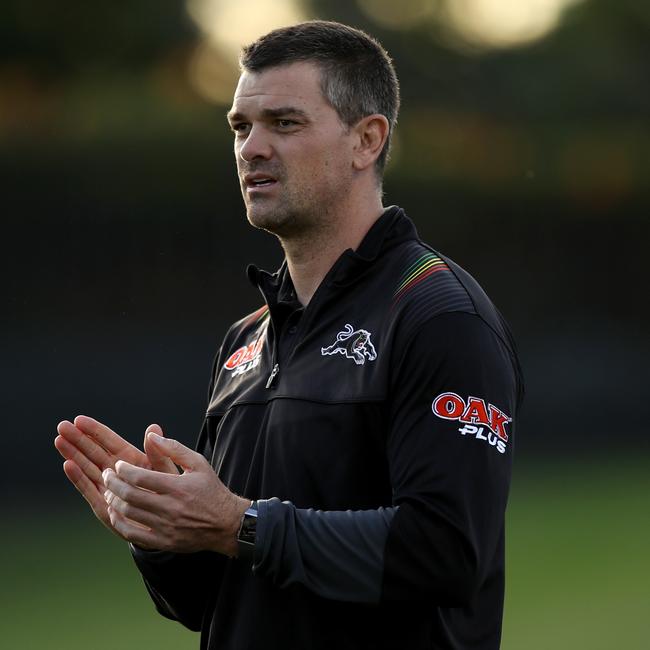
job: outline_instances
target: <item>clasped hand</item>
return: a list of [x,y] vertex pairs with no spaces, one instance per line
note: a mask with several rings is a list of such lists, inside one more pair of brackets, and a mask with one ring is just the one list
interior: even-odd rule
[[55,446],[65,459],[63,471],[89,504],[99,520],[118,536],[143,548],[181,552],[210,550],[233,556],[237,554],[236,533],[242,516],[250,501],[237,496],[226,488],[205,458],[175,440],[164,438],[159,425],[150,425],[145,434],[144,453],[139,450],[103,424],[84,416],[78,416],[73,423],[66,421],[59,423]]

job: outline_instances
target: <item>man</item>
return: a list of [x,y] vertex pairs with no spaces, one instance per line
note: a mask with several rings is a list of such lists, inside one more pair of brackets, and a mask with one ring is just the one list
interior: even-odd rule
[[413,225],[399,208],[382,206],[381,178],[399,105],[397,78],[382,46],[363,33],[340,24],[317,21],[273,31],[243,50],[240,78],[228,118],[234,134],[236,162],[249,222],[278,236],[287,260],[274,275],[249,266],[249,278],[264,296],[265,306],[231,326],[214,363],[208,408],[195,452],[163,436],[156,424],[145,433],[144,454],[102,424],[84,416],[60,424],[56,446],[66,459],[64,470],[106,526],[128,541],[151,596],[160,613],[202,633],[201,647],[238,650],[245,648],[451,648],[494,649],[499,647],[504,587],[504,516],[511,469],[515,414],[521,393],[518,363],[508,328],[481,289],[466,272],[419,241]]

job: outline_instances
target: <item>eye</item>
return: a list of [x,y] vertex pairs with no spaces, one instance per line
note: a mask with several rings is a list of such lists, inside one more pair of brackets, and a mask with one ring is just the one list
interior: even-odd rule
[[250,128],[250,124],[243,122],[231,123],[231,130],[237,135],[245,135]]
[[279,119],[278,121],[277,119],[277,124],[281,129],[285,129],[290,128],[297,125],[298,124],[296,121],[288,119]]

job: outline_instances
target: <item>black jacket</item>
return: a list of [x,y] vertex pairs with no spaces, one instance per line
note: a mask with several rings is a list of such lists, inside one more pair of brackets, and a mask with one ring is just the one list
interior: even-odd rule
[[215,362],[206,417],[197,445],[230,490],[260,502],[254,565],[208,552],[186,555],[133,551],[158,611],[202,633],[201,647],[227,650],[262,649],[454,648],[494,650],[499,647],[504,591],[504,516],[511,472],[515,416],[522,393],[518,361],[507,325],[477,283],[463,270],[419,241],[414,227],[399,207],[388,208],[355,251],[347,250],[334,265],[304,311],[297,301],[285,266],[274,275],[249,267],[249,275],[265,297],[265,306],[231,326]]

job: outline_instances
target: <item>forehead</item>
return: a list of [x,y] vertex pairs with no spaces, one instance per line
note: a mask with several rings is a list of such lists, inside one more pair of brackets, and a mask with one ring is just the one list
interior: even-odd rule
[[241,75],[235,93],[231,112],[249,112],[277,106],[294,106],[308,112],[326,109],[333,110],[323,96],[320,85],[321,76],[319,68],[311,62],[299,62],[270,68],[258,72],[244,71]]

